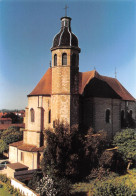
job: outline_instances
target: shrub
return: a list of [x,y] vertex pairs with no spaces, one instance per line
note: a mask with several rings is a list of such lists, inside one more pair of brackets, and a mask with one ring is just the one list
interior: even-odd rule
[[110,169],[108,170],[115,172],[122,174],[126,172],[127,165],[122,156],[123,155],[116,151],[111,151],[105,150],[102,154],[99,160],[99,164],[101,168],[102,167],[106,169]]
[[105,181],[107,182],[100,182],[95,185],[94,196],[110,196],[108,195],[112,196],[116,195],[121,196],[131,196],[132,194],[132,187],[125,184],[124,181],[120,182],[116,182],[116,183]]
[[40,193],[41,196],[68,196],[70,195],[71,186],[69,182],[68,180],[67,182],[67,180],[63,178],[59,179],[58,178],[54,179],[50,177],[48,175],[44,177],[39,181],[41,182],[38,182],[38,185],[36,189],[37,192]]
[[5,176],[7,175],[0,174],[0,181],[4,182],[2,183],[10,182],[10,179]]
[[127,160],[128,162],[128,170],[131,162],[134,163],[136,162],[136,130],[132,129],[127,129],[117,133],[114,138],[113,143],[116,146],[118,146],[118,150],[123,156],[124,160]]
[[13,186],[12,186],[8,183],[7,182],[4,186],[5,191],[6,190],[11,194],[13,194],[14,190]]

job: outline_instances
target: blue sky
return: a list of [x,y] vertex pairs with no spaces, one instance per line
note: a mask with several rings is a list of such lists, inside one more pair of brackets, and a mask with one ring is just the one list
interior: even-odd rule
[[21,109],[27,107],[27,94],[30,93],[49,67],[49,62],[51,59],[51,55],[50,48],[51,48],[54,35],[59,32],[61,24],[60,23],[60,19],[64,14],[64,8],[66,3],[68,6],[68,14],[72,19],[72,30],[74,34],[76,34],[79,40],[79,46],[81,49],[79,65],[82,72],[86,71],[93,70],[95,65],[96,70],[102,75],[114,77],[115,67],[117,71],[117,78],[130,93],[136,98],[136,0],[130,0],[78,0],[49,1],[43,0],[0,0],[0,96],[0,109]]

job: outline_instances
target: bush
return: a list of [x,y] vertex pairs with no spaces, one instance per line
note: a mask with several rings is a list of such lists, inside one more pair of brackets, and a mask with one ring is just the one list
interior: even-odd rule
[[37,185],[36,191],[42,196],[69,196],[70,194],[71,186],[69,182],[68,180],[67,182],[67,180],[63,178],[59,179],[58,178],[54,179],[50,177],[48,175],[44,177],[39,181],[41,182],[38,182],[38,187]]
[[40,171],[36,170],[33,174],[33,176],[31,180],[29,180],[28,185],[27,185],[30,189],[35,190],[37,186],[37,184],[43,177],[42,171]]
[[5,176],[7,175],[0,174],[0,181],[4,182],[2,183],[6,183],[6,182],[10,183],[10,179]]
[[117,146],[118,147],[118,151],[123,155],[124,160],[127,160],[128,162],[128,170],[131,162],[134,163],[136,163],[136,130],[134,129],[127,129],[117,133],[114,138],[113,142],[114,146]]
[[8,183],[7,182],[4,186],[5,191],[6,190],[11,194],[13,194],[14,190],[13,186],[12,186]]
[[102,167],[106,169],[108,169],[113,172],[116,172],[120,174],[124,174],[126,171],[127,166],[125,161],[124,160],[122,156],[123,155],[116,151],[111,151],[105,150],[102,154],[99,160],[99,164],[101,168]]
[[95,185],[94,196],[116,196],[114,195],[121,196],[131,196],[132,194],[132,187],[125,184],[124,181],[120,182],[116,182],[116,183],[105,181],[107,182],[102,182],[98,183]]
[[0,184],[0,188],[3,188],[3,186],[4,185]]

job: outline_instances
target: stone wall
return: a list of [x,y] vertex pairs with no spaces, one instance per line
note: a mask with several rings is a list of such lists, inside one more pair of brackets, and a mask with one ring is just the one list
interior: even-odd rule
[[[99,130],[104,130],[108,133],[109,137],[112,137],[116,132],[120,130],[120,101],[119,99],[101,98],[86,98],[83,102],[83,118],[84,124],[87,128],[92,127],[93,127],[96,132],[101,131]],[[109,109],[110,111],[110,119],[109,123],[106,123],[106,110]]]

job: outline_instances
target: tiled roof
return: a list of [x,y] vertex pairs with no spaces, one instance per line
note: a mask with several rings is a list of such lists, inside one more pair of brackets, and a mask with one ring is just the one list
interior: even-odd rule
[[25,124],[24,123],[22,124],[0,124],[0,130],[4,130],[9,128],[10,127],[15,126],[13,127],[25,128]]
[[0,121],[8,121],[6,120],[11,121],[13,120],[10,118],[0,118]]
[[19,141],[17,142],[15,142],[8,145],[10,146],[17,147],[23,144],[23,141]]
[[51,95],[52,87],[51,88],[52,84],[52,70],[53,69],[49,68],[42,78],[34,89],[28,96],[41,95]]
[[123,100],[135,101],[135,98],[124,88],[116,78],[107,77],[105,76],[101,76],[97,71],[93,70],[94,71],[84,72],[80,72],[79,75],[79,92],[81,95],[84,91],[85,86],[88,84],[91,79],[96,78],[105,82],[119,95],[122,99]]
[[7,168],[8,167],[16,171],[18,170],[27,169],[29,168],[27,166],[22,164],[18,162],[16,163],[7,164]]
[[26,144],[22,142],[24,141],[18,141],[20,142],[15,142],[11,144],[10,145],[10,146],[17,147],[19,150],[31,152],[43,152],[44,148],[44,146],[40,147],[34,146],[36,145]]
[[[84,89],[91,79],[96,78],[105,82],[123,99],[121,100],[135,101],[135,99],[120,83],[116,78],[106,77],[107,76],[102,76],[95,70],[91,71],[85,72],[79,72],[79,94],[82,95],[84,91]],[[43,95],[48,95],[50,96],[52,92],[52,70],[50,67],[45,74],[35,88],[28,96]]]

